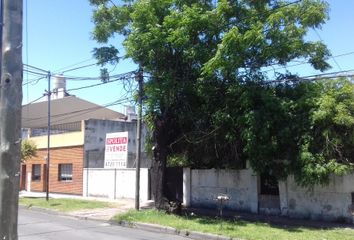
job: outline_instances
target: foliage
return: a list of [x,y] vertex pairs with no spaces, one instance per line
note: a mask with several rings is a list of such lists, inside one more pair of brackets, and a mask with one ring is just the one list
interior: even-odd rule
[[354,230],[350,229],[333,228],[327,229],[321,229],[311,228],[304,226],[288,227],[290,226],[275,226],[268,223],[258,222],[250,222],[237,219],[221,220],[222,219],[198,216],[178,216],[165,213],[161,211],[151,210],[146,210],[144,211],[131,211],[127,213],[115,216],[114,221],[142,222],[162,225],[172,227],[178,229],[181,233],[191,231],[203,232],[231,237],[237,239],[247,239],[251,240],[255,239],[260,240],[276,239],[283,240],[292,239],[296,240],[305,239],[309,240],[322,239],[346,239],[348,240],[353,238]]
[[[153,133],[151,141],[155,149],[153,167],[156,171],[158,181],[163,181],[163,170],[169,157],[173,160],[178,155],[189,161],[185,164],[194,167],[216,167],[239,168],[244,167],[246,158],[258,173],[267,172],[281,179],[292,173],[300,175],[312,175],[305,172],[296,172],[298,167],[310,166],[305,157],[299,162],[299,156],[305,156],[305,150],[314,153],[311,149],[315,142],[311,140],[310,127],[316,122],[312,112],[319,97],[320,88],[315,84],[306,84],[295,82],[284,84],[266,84],[271,76],[264,71],[264,67],[276,65],[286,66],[291,60],[306,60],[316,69],[323,71],[329,68],[326,60],[331,54],[322,42],[305,41],[305,36],[309,29],[320,27],[328,17],[328,5],[320,0],[287,1],[241,0],[200,1],[194,0],[125,0],[119,5],[107,0],[89,0],[95,8],[93,18],[95,25],[93,36],[99,43],[107,43],[109,39],[117,34],[123,35],[126,55],[144,68],[148,79],[145,86],[146,101],[145,110],[147,123]],[[291,73],[274,73],[279,80],[291,78],[296,79]]]
[[318,84],[320,93],[314,98],[315,106],[310,115],[310,128],[308,132],[304,134],[299,159],[299,165],[297,168],[296,180],[303,185],[308,185],[309,182],[316,184],[328,182],[329,176],[332,173],[339,175],[345,174],[354,169],[354,82],[346,79],[326,80],[324,83]]
[[36,156],[37,150],[36,144],[29,140],[23,140],[21,143],[21,162],[24,162],[29,159]]
[[354,91],[354,84],[350,80],[343,79],[314,82],[305,82],[273,85],[265,88],[260,86],[252,87],[245,91],[246,104],[242,104],[244,111],[240,116],[240,122],[242,130],[241,135],[245,145],[244,150],[254,170],[260,174],[265,173],[275,176],[279,179],[284,179],[290,174],[294,174],[298,183],[305,186],[316,184],[323,184],[328,182],[330,174],[334,173],[338,175],[346,173],[353,169],[354,127],[353,123],[354,111],[353,105]]

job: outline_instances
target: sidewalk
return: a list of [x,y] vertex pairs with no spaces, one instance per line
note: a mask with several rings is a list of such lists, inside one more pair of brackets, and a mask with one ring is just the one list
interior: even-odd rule
[[[92,197],[85,197],[77,195],[63,194],[50,193],[49,198],[57,199],[60,198],[70,198],[75,199],[90,200],[108,202],[112,203],[114,207],[110,208],[98,209],[89,209],[70,212],[69,215],[74,216],[85,219],[89,219],[109,221],[111,218],[117,214],[126,212],[131,209],[134,209],[135,203],[135,199],[123,198],[115,199]],[[47,193],[43,192],[32,192],[22,191],[19,193],[19,197],[36,198],[45,198]],[[152,202],[140,202],[141,208],[145,208],[150,206]]]
[[[317,228],[334,228],[338,227],[343,228],[349,228],[354,229],[354,224],[333,222],[291,218],[282,216],[277,216],[261,214],[257,214],[235,211],[224,209],[223,212],[223,217],[228,218],[237,219],[254,222],[264,222],[275,225],[282,226],[303,226]],[[123,198],[115,199],[92,197],[85,197],[77,195],[61,194],[50,193],[49,198],[69,198],[110,202],[114,203],[115,208],[95,209],[83,210],[72,212],[69,215],[87,219],[103,220],[108,221],[116,214],[126,212],[131,209],[134,209],[135,203],[134,199]],[[217,209],[193,208],[184,208],[183,211],[190,214],[192,213],[196,215],[214,217],[218,217],[219,213]],[[22,197],[43,198],[47,195],[43,192],[31,192],[21,191],[19,196]],[[149,201],[147,202],[141,202],[140,205],[141,209],[153,207],[153,201]]]
[[[224,209],[223,212],[223,218],[228,219],[235,219],[248,221],[253,222],[261,222],[268,223],[272,225],[284,227],[299,227],[304,226],[302,227],[321,228],[345,228],[354,229],[354,224],[341,222],[333,222],[327,221],[315,220],[296,218],[290,218],[285,216],[281,216],[261,214],[249,213],[245,212],[235,211]],[[218,209],[193,208],[187,208],[183,210],[189,214],[193,213],[194,215],[214,217],[218,217],[219,213]]]
[[[103,221],[109,224],[151,231],[172,234],[202,240],[206,239],[219,240],[223,240],[238,239],[223,236],[184,230],[178,230],[174,228],[152,224],[135,222],[133,223],[123,221],[118,223],[111,220],[114,215],[125,212],[131,209],[134,209],[134,199],[114,199],[90,197],[86,197],[62,194],[49,194],[50,198],[70,198],[86,200],[92,200],[109,202],[113,203],[114,207],[101,209],[89,209],[66,213],[62,213],[33,207],[33,210],[38,211],[42,211],[54,214],[61,214],[82,219]],[[338,228],[354,229],[354,225],[352,224],[339,223],[290,218],[286,217],[256,214],[228,210],[224,208],[223,217],[226,218],[242,220],[252,222],[264,222],[276,226],[288,228],[301,226],[306,227],[323,229]],[[190,208],[184,208],[183,211],[186,214],[192,214],[196,216],[201,216],[218,217],[218,209]],[[45,198],[45,193],[31,192],[20,192],[20,197]],[[140,204],[142,208],[149,208],[154,203],[150,201],[145,203]]]

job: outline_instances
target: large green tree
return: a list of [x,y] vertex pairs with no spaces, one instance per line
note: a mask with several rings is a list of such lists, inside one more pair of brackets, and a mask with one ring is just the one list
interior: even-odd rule
[[[251,146],[252,135],[247,138],[247,132],[241,129],[251,123],[251,118],[234,118],[235,114],[254,107],[252,94],[260,95],[260,101],[270,98],[266,93],[259,93],[246,89],[258,89],[270,76],[262,70],[265,66],[285,65],[291,61],[300,59],[309,62],[315,69],[324,70],[329,67],[325,60],[329,56],[329,52],[323,43],[304,40],[309,29],[320,27],[327,18],[328,4],[318,0],[306,0],[293,2],[270,0],[222,0],[218,1],[176,0],[125,0],[118,2],[107,0],[89,0],[95,9],[93,16],[95,27],[93,35],[98,42],[105,43],[116,34],[123,34],[126,57],[131,58],[138,64],[142,66],[149,77],[145,85],[146,101],[146,119],[153,132],[152,142],[154,147],[153,175],[155,203],[158,208],[164,208],[163,188],[164,170],[168,157],[179,153],[192,158],[193,164],[198,165],[210,166],[215,159],[236,159],[240,161],[245,153],[244,149]],[[111,47],[107,47],[100,51],[95,51],[99,59],[104,59],[100,54]],[[224,166],[234,165],[228,160],[223,162]],[[241,104],[245,109],[240,108],[235,102]]]

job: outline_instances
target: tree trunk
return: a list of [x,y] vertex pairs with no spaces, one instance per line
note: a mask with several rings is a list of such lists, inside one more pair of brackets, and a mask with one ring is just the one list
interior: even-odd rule
[[13,240],[18,240],[17,228],[18,212],[19,177],[20,173],[21,119],[22,89],[22,0],[4,0],[3,11],[3,35],[1,71],[0,100],[0,239]]
[[152,163],[152,189],[154,197],[155,205],[156,208],[162,210],[166,210],[168,206],[167,203],[164,192],[165,174],[166,165],[167,159],[167,142],[166,137],[167,132],[165,131],[166,127],[164,120],[156,120],[155,122],[154,139],[155,143],[153,151],[153,155],[154,155]]

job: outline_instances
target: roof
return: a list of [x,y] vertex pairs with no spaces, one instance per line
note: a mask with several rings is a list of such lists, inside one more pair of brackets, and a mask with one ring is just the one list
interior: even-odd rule
[[[105,119],[109,120],[122,119],[125,115],[121,113],[111,110],[107,108],[87,101],[73,96],[69,96],[59,99],[51,100],[51,124],[54,125],[70,123],[77,122],[84,120],[91,119]],[[48,123],[48,101],[35,103],[22,106],[22,128],[37,128],[46,127]]]

